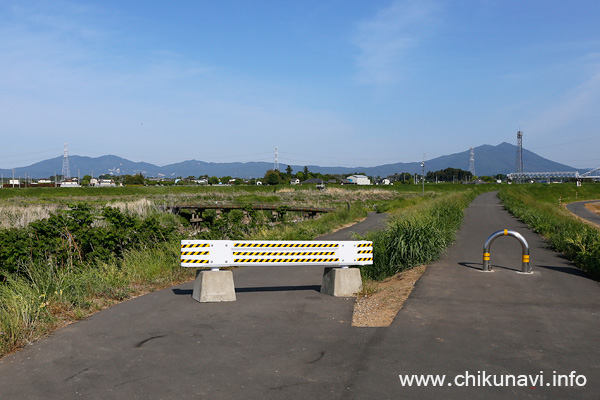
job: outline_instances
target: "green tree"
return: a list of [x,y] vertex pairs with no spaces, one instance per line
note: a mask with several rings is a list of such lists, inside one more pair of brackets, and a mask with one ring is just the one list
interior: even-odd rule
[[215,185],[219,184],[219,179],[215,176],[211,176],[208,181],[210,185]]
[[137,173],[134,175],[125,175],[123,178],[123,183],[126,185],[143,185],[144,183],[144,177],[141,173]]
[[287,165],[286,170],[286,174],[288,179],[292,177],[293,171],[292,167],[289,165]]
[[266,172],[264,178],[263,183],[269,185],[277,185],[284,182],[284,180],[282,176],[281,175],[280,171],[274,170],[271,169]]

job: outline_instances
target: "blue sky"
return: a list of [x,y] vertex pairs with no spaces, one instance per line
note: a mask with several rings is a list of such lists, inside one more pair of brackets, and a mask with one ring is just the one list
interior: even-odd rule
[[69,154],[95,157],[108,154],[161,165],[192,159],[213,162],[248,161],[273,161],[277,145],[281,164],[336,166],[371,166],[433,158],[485,144],[516,143],[516,131],[524,131],[524,147],[555,161],[582,168],[600,165],[600,1],[507,0],[329,1],[126,1],[54,1],[0,0],[0,168],[14,168],[62,155],[64,142],[68,142]]

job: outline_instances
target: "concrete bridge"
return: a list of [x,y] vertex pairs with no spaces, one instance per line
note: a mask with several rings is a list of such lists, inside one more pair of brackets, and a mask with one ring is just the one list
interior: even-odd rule
[[217,203],[207,204],[186,204],[166,205],[159,207],[163,210],[180,215],[189,220],[193,227],[204,221],[204,212],[208,210],[215,210],[217,215],[226,214],[233,210],[241,210],[247,218],[250,211],[270,211],[273,221],[281,220],[287,212],[294,212],[303,214],[303,217],[312,218],[321,213],[326,213],[334,211],[334,208],[311,207],[294,206],[278,204],[223,204]]

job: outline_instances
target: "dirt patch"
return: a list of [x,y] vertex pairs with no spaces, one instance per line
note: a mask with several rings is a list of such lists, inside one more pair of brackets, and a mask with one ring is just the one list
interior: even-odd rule
[[589,211],[598,215],[600,215],[600,202],[596,202],[594,203],[589,203],[585,204],[586,209],[590,210]]
[[367,282],[362,294],[359,294],[355,303],[353,317],[352,326],[361,327],[385,327],[390,325],[410,294],[415,284],[424,272],[427,266],[420,266],[397,274],[380,282]]

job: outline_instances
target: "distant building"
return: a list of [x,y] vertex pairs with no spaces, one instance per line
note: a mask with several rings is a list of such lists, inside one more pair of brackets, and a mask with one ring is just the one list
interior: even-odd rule
[[115,181],[114,180],[104,179],[98,179],[96,185],[93,186],[102,187],[116,187]]
[[76,179],[72,179],[74,180],[69,180],[61,181],[59,184],[60,187],[74,188],[75,187],[82,187]]
[[347,177],[347,179],[354,184],[359,185],[371,185],[371,181],[370,180],[367,176],[363,175],[354,175]]
[[293,179],[291,179],[290,182],[291,185],[296,185],[300,184],[300,180],[297,178]]
[[313,178],[306,180],[301,183],[302,184],[312,184],[323,185],[324,183],[325,182],[321,179],[316,178]]

